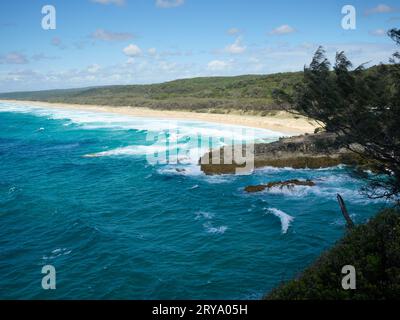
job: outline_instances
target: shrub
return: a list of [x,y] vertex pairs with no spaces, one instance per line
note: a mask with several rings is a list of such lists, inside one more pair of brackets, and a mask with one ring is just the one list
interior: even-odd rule
[[[270,300],[348,300],[352,299],[363,300],[399,299],[400,295],[400,216],[398,211],[388,208],[380,213],[366,224],[358,226],[354,230],[349,230],[342,240],[330,250],[324,253],[311,267],[307,268],[299,278],[288,282],[275,289],[264,298]],[[341,271],[344,265],[353,265],[356,270],[356,290],[343,290],[341,283],[344,276]]]

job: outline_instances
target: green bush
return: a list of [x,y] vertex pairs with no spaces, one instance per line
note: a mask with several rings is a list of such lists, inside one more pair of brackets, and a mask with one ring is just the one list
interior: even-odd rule
[[[264,299],[271,300],[364,300],[400,299],[400,215],[398,211],[389,208],[380,213],[366,224],[358,226],[354,229],[347,232],[344,238],[330,250],[322,255],[313,265],[306,269],[300,277],[280,286],[268,294]],[[356,270],[356,290],[344,290],[341,285],[342,279],[345,275],[340,272],[345,265],[353,265]]]

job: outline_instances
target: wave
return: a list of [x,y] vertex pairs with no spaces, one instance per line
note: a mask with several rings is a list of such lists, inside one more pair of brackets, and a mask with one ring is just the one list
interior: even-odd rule
[[228,227],[224,225],[220,226],[214,226],[211,220],[213,220],[214,216],[214,214],[209,212],[204,211],[200,211],[195,213],[195,220],[197,221],[201,220],[206,221],[206,222],[202,224],[207,233],[216,234],[224,234],[228,228]]
[[281,223],[281,227],[283,235],[284,234],[286,234],[290,225],[294,219],[295,218],[282,211],[278,209],[274,208],[269,208],[268,211],[280,219]]
[[211,122],[194,120],[166,119],[162,119],[150,117],[138,117],[107,112],[89,111],[84,111],[75,109],[57,108],[47,108],[44,106],[34,106],[10,103],[0,103],[0,112],[31,113],[35,115],[60,120],[67,120],[80,125],[84,129],[133,129],[139,131],[147,132],[151,131],[156,132],[170,131],[177,130],[177,135],[172,134],[170,141],[176,141],[185,136],[204,136],[224,138],[225,140],[246,141],[257,139],[260,141],[271,141],[276,140],[285,134],[265,129],[259,129],[236,125],[220,124]]
[[291,167],[277,167],[267,166],[255,169],[255,173],[261,175],[267,173],[289,173],[293,172],[298,173],[303,173],[308,174],[312,172],[316,172],[322,174],[326,172],[330,172],[344,169],[347,165],[340,164],[339,165],[331,167],[314,169],[306,168],[299,169]]
[[[34,106],[9,103],[0,103],[0,111],[27,113],[42,117],[46,117],[50,119],[63,120],[63,125],[77,124],[72,129],[96,130],[100,129],[111,130],[134,130],[143,134],[150,133],[146,138],[146,145],[132,145],[104,151],[104,149],[98,152],[82,155],[86,158],[93,158],[127,156],[148,156],[147,160],[153,165],[164,165],[162,169],[157,172],[161,174],[202,175],[197,162],[203,155],[213,149],[242,142],[274,141],[285,134],[265,129],[258,129],[242,126],[213,123],[212,122],[174,119],[163,119],[147,117],[137,117],[104,112],[87,111],[74,109],[56,108],[47,108],[43,106]],[[209,179],[211,183],[223,183],[226,179]],[[170,167],[185,165],[184,171],[178,167]],[[151,141],[152,136],[155,144],[148,145]]]
[[167,147],[159,146],[153,146],[137,145],[135,146],[131,146],[118,148],[107,151],[84,155],[84,157],[89,158],[103,157],[112,156],[131,156],[146,155],[150,155],[165,152],[168,150]]
[[178,175],[179,176],[191,176],[193,177],[198,176],[202,176],[203,174],[199,166],[197,165],[187,165],[183,166],[177,165],[167,165],[157,169],[157,173],[161,175],[172,176]]
[[42,257],[42,260],[50,260],[55,259],[61,256],[69,255],[72,251],[73,250],[69,250],[66,248],[59,248],[54,250],[53,250],[50,255]]
[[215,214],[207,212],[201,211],[197,212],[194,214],[196,215],[195,220],[199,220],[204,219],[208,220],[213,219],[214,215]]
[[262,183],[267,173],[269,173],[268,180],[273,181],[281,181],[283,174],[286,180],[293,178],[294,179],[309,179],[315,182],[316,186],[294,186],[291,188],[275,186],[264,192],[273,195],[280,195],[292,198],[303,198],[309,196],[326,199],[327,200],[336,202],[337,194],[341,195],[348,201],[352,203],[361,204],[376,203],[374,204],[387,203],[387,199],[370,199],[360,191],[365,184],[365,182],[351,176],[344,171],[340,172],[341,168],[335,168],[322,172],[317,170],[313,171],[309,171],[305,175],[299,169],[294,176],[291,172],[286,172],[286,169],[269,168],[261,171],[257,171],[255,176],[259,178],[263,178],[263,180],[258,180]]
[[225,232],[228,228],[227,226],[221,226],[215,227],[210,223],[206,223],[202,225],[206,230],[207,233],[216,234],[224,234]]

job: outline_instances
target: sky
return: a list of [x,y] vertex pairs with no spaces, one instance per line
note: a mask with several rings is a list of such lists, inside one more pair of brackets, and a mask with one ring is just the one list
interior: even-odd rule
[[[344,51],[355,65],[367,62],[371,65],[386,62],[397,47],[386,35],[388,29],[400,26],[400,4],[398,0],[348,0],[344,1],[332,0],[317,1],[313,0],[93,0],[1,0],[0,5],[0,92],[70,88],[105,85],[157,83],[176,79],[206,76],[229,76],[247,74],[266,74],[302,70],[311,60],[314,52],[321,44],[326,48],[329,59],[333,59],[336,51]],[[351,4],[356,10],[356,29],[346,30],[342,27],[342,7]],[[46,15],[41,12],[44,5],[52,5],[56,11],[55,29],[46,30],[42,28],[42,20]]]

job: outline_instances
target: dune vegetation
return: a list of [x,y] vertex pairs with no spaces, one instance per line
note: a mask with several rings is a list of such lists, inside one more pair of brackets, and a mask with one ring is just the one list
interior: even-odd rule
[[281,109],[272,98],[274,89],[281,87],[292,88],[301,78],[302,71],[296,73],[283,73],[268,75],[248,75],[232,77],[209,77],[177,80],[159,84],[141,85],[123,85],[74,89],[4,93],[0,94],[0,99],[9,99],[96,105],[144,107],[162,110],[179,110],[214,113],[240,113],[265,115],[272,111]]

